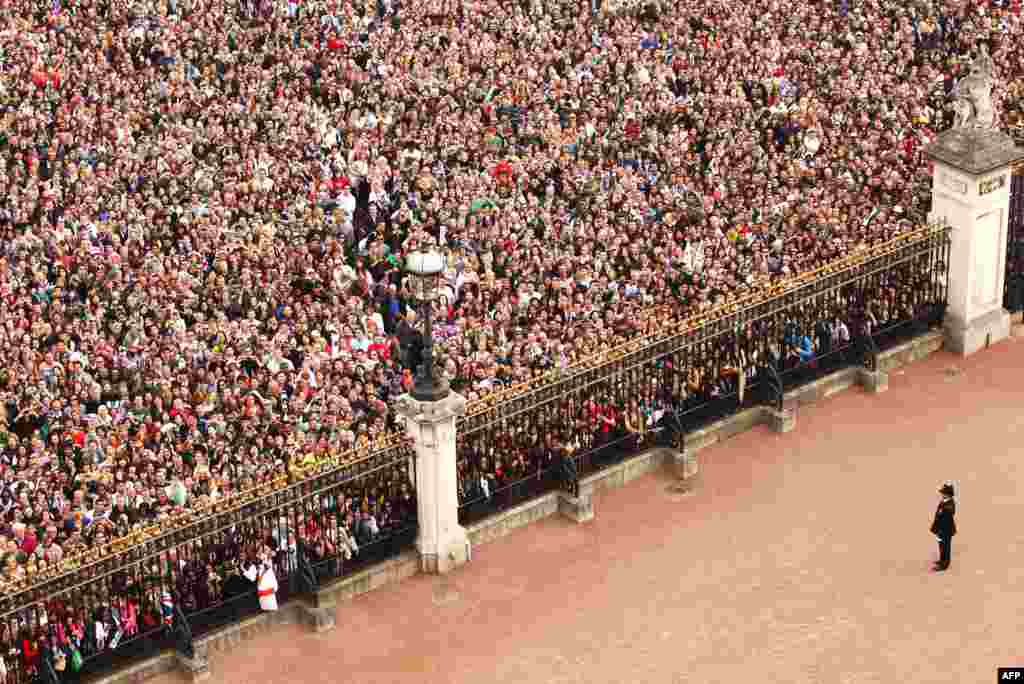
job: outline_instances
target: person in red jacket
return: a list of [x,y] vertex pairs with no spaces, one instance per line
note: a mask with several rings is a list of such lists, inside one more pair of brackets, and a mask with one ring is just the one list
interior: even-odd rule
[[35,673],[40,653],[39,642],[34,638],[29,638],[30,636],[27,632],[21,642],[21,652],[25,673]]
[[617,419],[617,413],[607,398],[602,398],[594,407],[593,414],[596,422],[595,449],[595,455],[597,463],[606,463],[610,461],[611,455],[608,445],[615,438],[613,433]]
[[30,531],[25,524],[20,522],[15,524],[11,527],[14,534],[14,542],[17,544],[19,551],[23,552],[26,556],[30,556],[35,551],[37,544],[37,540],[34,532]]
[[507,161],[500,161],[492,170],[492,176],[500,183],[504,185],[510,185],[513,181],[514,172],[511,164]]
[[640,124],[634,117],[630,117],[625,121],[624,131],[625,137],[630,140],[635,140],[640,137],[641,129]]

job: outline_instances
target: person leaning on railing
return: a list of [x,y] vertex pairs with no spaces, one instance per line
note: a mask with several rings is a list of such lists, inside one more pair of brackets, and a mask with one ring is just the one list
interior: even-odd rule
[[593,447],[595,454],[595,459],[600,463],[606,462],[610,455],[610,450],[606,449],[613,441],[618,431],[619,413],[611,398],[606,395],[600,397],[593,405],[592,411],[593,423],[595,432],[594,436]]
[[624,430],[627,436],[625,447],[631,451],[636,451],[645,445],[648,432],[648,421],[636,398],[629,400],[627,407],[622,413]]
[[513,501],[518,501],[525,488],[523,482],[529,475],[529,469],[525,455],[526,450],[524,445],[520,445],[513,450],[508,459],[508,463],[506,469],[508,481],[511,483],[510,487],[510,496]]
[[557,449],[559,462],[560,475],[565,489],[571,496],[579,497],[579,473],[573,450],[570,445],[563,440],[559,441]]
[[685,388],[685,400],[687,408],[698,405],[705,400],[704,369],[694,365],[688,370]]
[[850,344],[850,331],[848,326],[841,316],[836,315],[831,322],[830,328],[831,338],[831,348],[838,349],[844,349]]
[[460,505],[464,505],[470,498],[472,493],[472,488],[470,479],[471,473],[465,458],[460,454],[456,467],[456,477],[457,495]]
[[560,448],[560,439],[556,434],[556,430],[550,430],[545,434],[540,452],[541,460],[539,466],[540,470],[545,473],[550,477],[554,475],[559,464],[559,460],[561,455]]

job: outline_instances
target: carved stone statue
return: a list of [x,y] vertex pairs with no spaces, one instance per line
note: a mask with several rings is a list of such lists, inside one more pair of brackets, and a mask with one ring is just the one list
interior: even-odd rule
[[993,62],[986,49],[982,44],[980,53],[971,66],[970,73],[956,84],[951,94],[954,99],[956,117],[954,128],[993,128],[995,124],[995,113],[992,102],[993,72]]

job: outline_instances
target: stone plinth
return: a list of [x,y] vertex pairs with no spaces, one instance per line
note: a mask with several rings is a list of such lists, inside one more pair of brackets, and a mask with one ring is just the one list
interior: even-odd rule
[[768,419],[768,423],[771,430],[778,433],[787,433],[795,429],[797,420],[797,402],[787,397],[784,401],[781,410],[773,407],[767,409]]
[[700,482],[700,469],[697,454],[693,452],[676,452],[667,459],[671,466],[676,479],[672,487],[673,491],[680,493],[692,492],[699,488]]
[[193,657],[188,657],[180,653],[175,653],[175,657],[177,662],[179,671],[183,674],[186,681],[196,683],[205,681],[209,679],[211,675],[209,667],[208,655],[205,648],[197,645]]
[[881,393],[887,391],[889,386],[889,380],[888,373],[878,370],[869,370],[866,368],[860,368],[858,372],[857,382],[864,390],[870,393]]
[[945,221],[951,228],[951,244],[948,281],[948,306],[944,323],[947,349],[965,356],[1010,336],[1009,315],[1002,307],[1006,262],[1006,250],[1012,163],[1024,158],[1024,149],[1017,148],[1011,138],[995,129],[951,129],[924,151],[934,162],[931,221]]
[[470,552],[466,531],[458,524],[458,509],[455,424],[457,418],[465,413],[466,400],[458,394],[452,393],[440,401],[420,402],[405,394],[396,403],[396,410],[404,418],[407,432],[412,439],[417,456],[416,473],[419,536],[416,543],[421,559],[421,571],[430,574],[444,574],[468,561]]
[[337,607],[336,600],[332,597],[322,596],[318,593],[306,601],[298,603],[303,621],[317,633],[329,631],[336,626],[336,613]]
[[582,523],[590,521],[594,518],[593,498],[593,492],[592,487],[582,487],[578,497],[574,497],[562,491],[558,492],[558,510],[561,515],[577,523]]

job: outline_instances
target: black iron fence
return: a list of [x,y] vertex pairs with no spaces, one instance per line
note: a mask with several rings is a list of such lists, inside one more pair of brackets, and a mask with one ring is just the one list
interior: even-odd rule
[[667,332],[634,340],[601,356],[471,407],[458,429],[458,460],[462,521],[465,525],[563,484],[571,487],[575,479],[655,443],[670,443],[680,435],[757,403],[778,402],[786,391],[853,363],[874,369],[878,352],[941,323],[946,308],[949,230],[941,226],[930,226],[808,274],[677,323]]
[[[681,434],[752,404],[776,401],[786,390],[849,364],[873,364],[879,350],[940,322],[945,309],[949,230],[935,225],[689,318],[667,321],[661,332],[633,339],[625,345],[472,404],[458,426],[460,518],[466,524],[560,486],[572,487],[577,478],[654,443],[672,443]],[[352,456],[263,482],[252,489],[166,519],[109,544],[74,553],[57,566],[26,568],[0,597],[0,682],[73,682],[170,645],[187,652],[193,638],[235,622],[262,609],[250,569],[263,562],[274,569],[279,603],[409,548],[416,538],[415,460],[408,444],[397,441],[359,459]]]
[[1024,311],[1024,163],[1014,168],[1011,177],[1010,204],[1008,218],[1006,270],[1004,292],[1004,308],[1012,312]]
[[399,444],[292,484],[284,477],[227,500],[171,518],[109,546],[95,549],[80,565],[24,578],[23,587],[0,597],[0,681],[9,684],[78,681],[172,645],[187,651],[191,640],[262,610],[252,567],[272,567],[277,580],[276,601],[315,591],[320,585],[348,575],[409,548],[416,539],[415,461],[413,449]]

